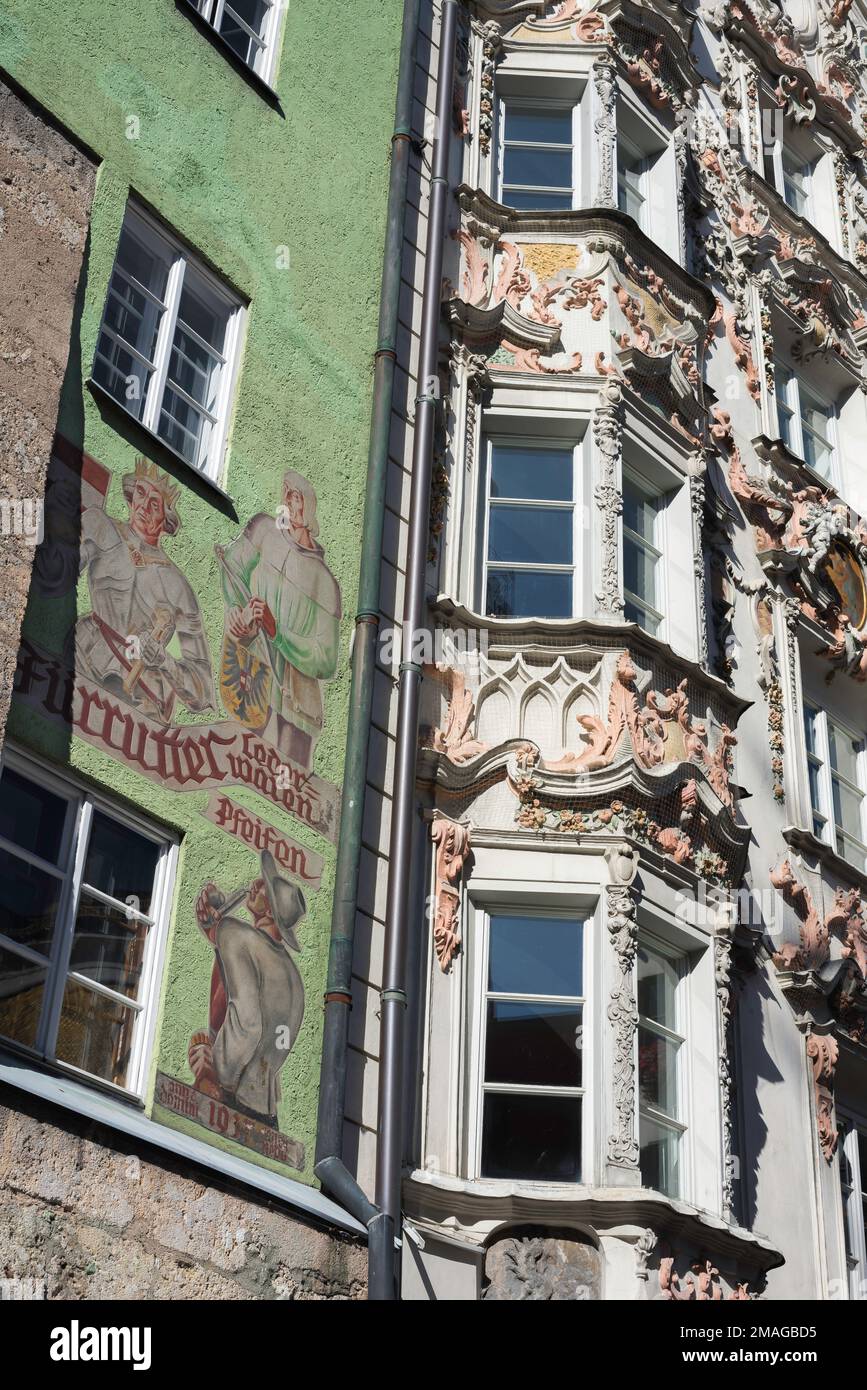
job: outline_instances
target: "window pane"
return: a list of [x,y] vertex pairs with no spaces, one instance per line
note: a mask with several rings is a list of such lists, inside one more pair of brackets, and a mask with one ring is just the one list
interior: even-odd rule
[[639,1087],[641,1100],[673,1118],[677,1118],[677,1054],[680,1046],[644,1027],[638,1029]]
[[640,626],[647,632],[651,634],[656,634],[660,625],[660,620],[635,603],[630,601],[627,596],[625,601],[624,614],[626,622],[634,622]]
[[819,718],[818,711],[811,706],[805,705],[804,710],[804,723],[807,752],[817,755],[819,751],[818,744],[818,724]]
[[99,339],[93,370],[93,378],[137,419],[141,418],[148,387],[152,374],[145,365],[122,345],[103,333]]
[[116,273],[113,277],[106,305],[105,322],[114,332],[152,362],[154,356],[160,315],[154,303],[140,291],[136,289],[122,276]]
[[99,812],[94,812],[83,880],[89,885],[146,915],[150,913],[154,878],[159,857],[159,845]]
[[523,192],[507,188],[504,191],[504,203],[516,209],[542,210],[550,210],[569,209],[572,205],[572,197],[571,192],[557,193]]
[[518,141],[545,144],[555,144],[572,145],[572,109],[533,110],[522,107],[507,106],[505,116],[505,141]]
[[560,151],[541,148],[535,149],[518,146],[508,146],[504,151],[503,185],[520,185],[543,188],[572,189],[572,151]]
[[627,476],[623,479],[623,515],[624,525],[651,543],[654,541],[657,507],[656,502],[635,485]]
[[554,501],[571,501],[573,497],[573,456],[570,450],[541,449],[498,444],[492,447],[491,498],[536,499]]
[[821,769],[817,764],[810,762],[808,765],[808,772],[810,787],[811,805],[814,810],[821,811],[821,785],[820,781]]
[[65,990],[57,1040],[56,1054],[58,1058],[91,1074],[121,1085],[125,1083],[133,1039],[135,1015],[130,1009],[73,981],[68,981]]
[[488,1093],[484,1100],[482,1155],[482,1173],[485,1177],[570,1182],[581,1181],[581,1098]]
[[624,587],[634,596],[642,599],[652,607],[656,606],[655,579],[658,560],[656,556],[651,554],[629,536],[625,536],[623,552],[624,576]]
[[863,838],[862,818],[861,814],[863,798],[833,777],[832,788],[835,824],[849,836],[859,840]]
[[159,241],[154,233],[146,240],[134,230],[128,221],[121,233],[116,258],[117,264],[160,301],[164,301],[170,265],[172,257],[168,247]]
[[643,1185],[676,1198],[679,1191],[679,1160],[680,1136],[678,1132],[661,1125],[642,1114],[639,1123],[640,1167]]
[[50,954],[55,918],[62,888],[62,880],[19,859],[10,853],[0,850],[0,932],[12,941],[46,956]]
[[0,946],[0,1035],[31,1047],[35,1045],[41,1013],[48,967],[34,964]]
[[490,510],[488,549],[488,558],[493,561],[544,564],[571,564],[573,555],[572,535],[573,513],[571,508],[526,507],[493,503]]
[[137,997],[148,928],[145,924],[130,918],[122,910],[111,907],[90,896],[83,889],[76,919],[69,970],[84,975],[132,999]]
[[49,863],[58,864],[68,802],[5,766],[0,777],[0,836]]
[[199,411],[192,406],[168,386],[164,394],[158,430],[159,436],[192,464],[197,464],[200,456],[200,446],[202,439],[203,418]]
[[571,1087],[582,1086],[581,1022],[581,1007],[488,1000],[485,1080],[490,1082]]
[[676,1000],[677,972],[669,961],[644,946],[639,946],[637,975],[638,1003],[639,1012],[642,1016],[667,1028],[672,1032],[676,1031]]
[[862,747],[861,741],[853,738],[829,720],[828,725],[828,736],[831,767],[852,783],[858,783],[858,756]]
[[488,573],[486,607],[487,613],[494,616],[567,618],[572,616],[572,595],[573,579],[571,573],[544,573],[525,571],[493,570]]
[[583,921],[579,919],[521,916],[491,915],[490,926],[488,987],[491,992],[509,994],[531,994],[576,997],[583,997]]

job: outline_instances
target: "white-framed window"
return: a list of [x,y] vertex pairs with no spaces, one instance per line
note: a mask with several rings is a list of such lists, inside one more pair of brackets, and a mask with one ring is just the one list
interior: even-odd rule
[[649,159],[627,135],[620,133],[617,143],[617,196],[619,210],[632,217],[644,232],[648,230],[649,221],[648,214],[649,210],[648,195]]
[[867,1302],[867,1126],[845,1116],[838,1115],[840,1176],[847,1261],[851,1299]]
[[219,477],[226,440],[238,355],[243,308],[239,299],[194,256],[143,210],[128,204],[109,287],[93,365],[93,379],[146,428],[198,470],[215,479]]
[[643,629],[653,635],[658,633],[663,620],[664,574],[662,547],[662,500],[634,475],[625,471],[623,477],[623,507],[622,528],[625,618],[640,625]]
[[673,1197],[683,1195],[683,1147],[685,1132],[683,1095],[685,1090],[683,1072],[685,1052],[683,989],[687,972],[687,960],[653,937],[640,935],[636,963],[638,1022],[638,1085],[640,1167],[643,1185]]
[[577,106],[572,102],[509,96],[499,101],[499,198],[502,203],[518,209],[548,210],[571,209],[576,205],[577,174],[576,165],[577,140],[576,136]]
[[833,848],[838,855],[863,872],[867,868],[867,754],[864,737],[855,733],[815,705],[805,701],[804,718],[806,751],[814,834]]
[[279,0],[192,0],[193,6],[207,23],[217,32],[242,62],[251,68],[266,82],[270,81],[274,71],[281,5]]
[[580,512],[574,444],[525,441],[514,435],[486,439],[485,509],[483,547],[483,597],[485,613],[493,616],[567,618],[579,613],[578,570]]
[[813,387],[786,365],[778,362],[775,373],[778,425],[781,439],[792,452],[802,458],[825,481],[834,481],[836,474],[836,439],[835,408],[832,403],[822,398]]
[[781,191],[787,204],[797,215],[807,218],[812,217],[811,188],[813,169],[813,162],[805,159],[784,144],[780,154],[782,182]]
[[176,845],[166,836],[88,791],[7,749],[0,770],[0,1036],[88,1079],[95,1079],[133,1096],[142,1095],[176,860]]
[[523,911],[518,908],[493,908],[477,915],[483,922],[482,970],[484,983],[481,1015],[478,1158],[475,1167],[481,1178],[574,1183],[582,1182],[585,1081],[584,1069],[585,979],[587,975],[584,946],[586,915],[576,910]]

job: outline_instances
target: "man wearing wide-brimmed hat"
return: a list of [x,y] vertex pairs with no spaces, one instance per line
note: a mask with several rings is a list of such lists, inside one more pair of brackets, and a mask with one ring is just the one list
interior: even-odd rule
[[[149,460],[137,457],[134,472],[124,475],[121,487],[130,512],[127,523],[93,506],[82,512],[80,565],[87,568],[92,609],[75,627],[75,665],[77,674],[92,680],[143,711],[168,723],[177,697],[193,712],[214,708],[214,686],[210,655],[196,594],[177,565],[162,550],[162,535],[175,535],[181,524],[175,505],[179,488]],[[168,651],[173,638],[177,638],[180,656]]]
[[238,1111],[272,1127],[277,1127],[277,1107],[281,1097],[279,1074],[300,1030],[305,1004],[303,981],[290,952],[301,950],[294,930],[307,911],[302,889],[280,876],[273,855],[267,850],[261,856],[261,876],[250,885],[243,902],[253,923],[231,914],[241,897],[239,893],[227,898],[210,882],[202,891],[196,905],[197,920],[216,951],[208,1034],[194,1034],[188,1054],[198,1089],[214,1094]]

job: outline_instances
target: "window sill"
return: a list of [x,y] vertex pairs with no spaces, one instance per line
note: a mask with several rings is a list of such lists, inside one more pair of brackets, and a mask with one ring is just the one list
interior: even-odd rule
[[255,89],[264,100],[282,116],[283,112],[279,96],[274,88],[252,68],[241,59],[218,31],[204,19],[195,7],[193,0],[176,0],[176,5],[184,12],[194,25],[217,49],[229,62],[232,67]]
[[147,1117],[136,1102],[129,1104],[0,1048],[0,1082],[102,1125],[111,1130],[205,1168],[287,1204],[310,1217],[359,1235],[366,1235],[365,1227],[317,1189],[241,1159]]
[[116,412],[131,429],[141,435],[143,441],[148,441],[145,447],[154,448],[182,472],[182,477],[194,487],[197,483],[205,493],[211,493],[223,510],[230,512],[232,520],[238,520],[235,502],[229,493],[213,479],[189,463],[186,459],[127,410],[95,379],[88,377],[84,383],[96,400],[113,413]]
[[650,1189],[633,1186],[599,1188],[588,1185],[475,1180],[419,1169],[404,1175],[404,1201],[411,1220],[417,1207],[427,1220],[448,1217],[457,1224],[450,1227],[455,1235],[461,1226],[476,1227],[483,1220],[542,1220],[553,1223],[579,1218],[598,1228],[627,1222],[662,1230],[667,1234],[682,1232],[694,1235],[697,1224],[699,1238],[712,1241],[716,1249],[728,1249],[742,1256],[748,1251],[768,1270],[784,1263],[783,1257],[766,1238],[682,1200],[672,1199]]

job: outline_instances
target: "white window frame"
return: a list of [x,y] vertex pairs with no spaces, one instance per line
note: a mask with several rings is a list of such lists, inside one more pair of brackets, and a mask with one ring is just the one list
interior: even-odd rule
[[[807,747],[806,730],[804,734],[804,755],[808,773],[806,784],[810,801],[811,828],[814,835],[832,848],[835,854],[849,863],[838,847],[838,830],[834,818],[833,779],[837,778],[844,786],[861,797],[861,844],[864,848],[864,862],[853,866],[867,873],[867,738],[809,699],[804,699],[804,716],[809,712],[815,716],[814,724],[818,751],[812,754]],[[829,722],[842,734],[862,746],[856,757],[857,764],[856,771],[861,785],[852,784],[846,777],[832,769],[828,731]],[[810,766],[817,769],[820,805],[814,806],[809,773]],[[816,829],[816,819],[823,821],[821,834]]]
[[191,0],[193,6],[201,17],[234,53],[235,51],[221,33],[221,26],[224,13],[228,9],[231,16],[250,37],[256,47],[256,57],[252,63],[236,54],[237,59],[263,80],[266,84],[270,85],[275,71],[278,46],[277,42],[281,15],[283,8],[282,0],[261,0],[268,8],[262,35],[256,35],[234,8],[231,0]]
[[[838,1123],[840,1131],[840,1164],[839,1171],[849,1294],[850,1300],[867,1302],[867,1234],[865,1228],[864,1197],[867,1193],[867,1172],[861,1172],[858,1144],[858,1133],[867,1139],[867,1123],[850,1113],[838,1109]],[[852,1178],[851,1186],[845,1183],[843,1177],[842,1160],[845,1156]]]
[[[494,448],[498,446],[564,450],[572,453],[573,498],[571,502],[537,499],[508,498],[507,502],[515,505],[562,510],[572,507],[573,512],[572,543],[572,566],[523,563],[495,562],[493,569],[515,569],[535,573],[572,573],[572,611],[568,618],[560,621],[574,620],[582,615],[583,591],[583,568],[581,562],[582,519],[584,514],[583,473],[579,466],[581,443],[573,439],[492,431],[483,435],[482,520],[479,565],[481,581],[477,591],[479,612],[486,613],[489,563],[488,556],[491,502],[490,491]],[[545,618],[544,614],[536,614],[532,617]]]
[[[628,482],[655,505],[653,540],[649,542],[643,537],[639,537],[626,526],[625,511],[621,519],[621,563],[623,570],[623,590],[624,602],[628,601],[659,618],[654,632],[639,623],[641,630],[658,640],[664,639],[666,628],[666,617],[668,610],[668,583],[666,559],[666,526],[667,494],[655,487],[638,471],[624,464],[621,482]],[[637,595],[627,592],[625,581],[625,555],[628,529],[630,542],[641,548],[654,551],[657,555],[655,570],[656,587],[655,598],[660,606],[658,610]]]
[[[643,1114],[664,1129],[679,1130],[678,1172],[680,1180],[678,1192],[664,1194],[675,1200],[688,1200],[690,1184],[690,1082],[688,1066],[690,1013],[688,996],[692,964],[689,955],[645,928],[639,926],[638,949],[645,948],[652,954],[662,957],[673,967],[677,975],[675,994],[676,1030],[671,1030],[639,1013],[635,1037],[636,1135],[640,1144],[640,1122]],[[678,1042],[675,1072],[677,1095],[677,1116],[670,1116],[642,1102],[640,1092],[639,1055],[639,1030],[642,1026],[663,1038]],[[637,1012],[638,1008],[638,963],[636,958],[634,972]]]
[[[99,389],[104,390],[165,448],[197,472],[217,482],[221,481],[232,405],[235,393],[245,309],[240,299],[224,284],[176,237],[134,201],[129,200],[120,233],[128,229],[141,241],[172,259],[163,301],[114,263],[106,292],[105,306],[95,349],[94,364],[99,352],[99,342],[104,332],[144,365],[149,374],[141,415],[136,414],[99,382]],[[195,463],[181,453],[158,432],[187,265],[192,267],[211,293],[227,307],[228,315],[223,352],[218,352],[209,344],[203,344],[210,355],[220,358],[221,372],[217,396],[213,412],[187,396],[181,387],[171,384],[171,391],[190,402],[193,408],[212,422],[207,455]],[[107,324],[106,316],[116,270],[151,301],[160,315],[153,360],[146,358]],[[185,328],[191,337],[197,336],[191,329]]]
[[[571,176],[572,182],[570,208],[574,209],[579,206],[580,186],[580,101],[576,99],[546,97],[521,93],[517,95],[506,94],[499,96],[497,108],[497,132],[496,197],[499,202],[507,206],[504,190],[505,124],[506,108],[522,108],[533,111],[558,110],[572,110]],[[524,191],[545,194],[565,192],[562,188],[527,185]],[[541,147],[562,150],[566,146],[552,145]]]
[[[517,1184],[541,1188],[565,1186],[560,1182],[529,1177],[503,1179],[486,1177],[481,1173],[485,1091],[573,1096],[581,1100],[581,1127],[580,1182],[564,1184],[576,1188],[591,1186],[595,1180],[594,1147],[595,1126],[594,1099],[587,1083],[596,1077],[596,1036],[598,1011],[594,988],[596,980],[593,925],[596,915],[591,907],[537,902],[531,896],[525,901],[511,894],[502,902],[486,899],[473,902],[474,965],[471,988],[471,1006],[470,1073],[473,1083],[469,1086],[467,1163],[469,1180],[512,1187]],[[487,1008],[490,993],[488,987],[490,920],[492,916],[536,916],[582,922],[582,995],[574,998],[562,996],[526,996],[527,1002],[550,1002],[564,1004],[580,1004],[582,1012],[582,1086],[574,1088],[485,1083],[484,1077],[486,1054]],[[511,1000],[519,997],[508,995],[503,997]]]
[[[789,423],[791,434],[790,451],[800,458],[815,476],[830,484],[836,485],[839,479],[839,454],[836,403],[828,398],[810,381],[797,372],[790,363],[783,361],[777,364],[775,392],[779,438],[783,439],[783,426],[780,417],[781,404]],[[807,392],[827,413],[828,434],[827,439],[830,450],[829,469],[827,475],[820,472],[807,462],[804,445],[805,430],[802,413],[802,391]]]
[[[91,1085],[129,1099],[143,1100],[154,1034],[172,898],[177,869],[178,845],[176,838],[72,779],[7,746],[3,751],[0,769],[7,767],[68,802],[59,858],[63,867],[53,865],[1,838],[0,848],[63,881],[52,938],[38,1032],[33,1047],[12,1038],[0,1037],[0,1048],[8,1047],[41,1057],[52,1066]],[[130,916],[149,925],[142,962],[140,990],[135,1001],[88,977],[70,972],[69,967],[91,825],[95,810],[157,844],[161,848],[155,874],[150,916],[145,916],[90,887],[87,894],[118,906]],[[55,1051],[65,989],[70,979],[95,993],[119,1001],[136,1017],[126,1085],[120,1085],[55,1057]],[[21,958],[44,967],[46,958],[0,934],[0,946]]]

